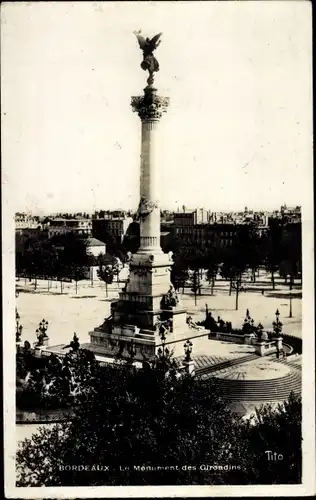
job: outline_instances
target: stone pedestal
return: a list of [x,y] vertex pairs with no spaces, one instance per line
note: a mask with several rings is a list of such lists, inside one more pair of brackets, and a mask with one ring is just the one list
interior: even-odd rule
[[248,334],[244,334],[244,344],[248,345],[252,345],[253,343],[254,338],[255,340],[255,335],[254,333],[250,333]]
[[271,340],[275,341],[276,345],[276,349],[278,350],[282,350],[283,348],[283,338],[281,337],[275,337]]
[[265,352],[265,348],[266,342],[264,341],[260,342],[257,342],[255,345],[255,353],[260,356],[264,356],[266,354]]
[[45,351],[47,348],[47,346],[35,346],[34,355],[37,357],[41,357],[42,355],[42,351]]
[[195,374],[195,365],[193,360],[188,361],[184,360],[182,364],[183,364],[185,372],[189,375],[192,376],[196,375]]

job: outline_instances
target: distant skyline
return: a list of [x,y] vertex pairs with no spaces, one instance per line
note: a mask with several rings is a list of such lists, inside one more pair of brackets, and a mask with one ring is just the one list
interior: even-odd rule
[[11,192],[10,202],[16,212],[48,213],[96,211],[105,207],[136,210],[139,198],[140,120],[130,107],[130,96],[142,94],[147,75],[140,69],[141,55],[133,30],[141,29],[150,35],[163,31],[162,42],[156,53],[161,69],[155,81],[160,94],[170,96],[170,108],[160,122],[161,208],[176,210],[177,206],[202,207],[215,211],[240,211],[244,208],[274,210],[285,203],[289,206],[303,205],[312,180],[312,96],[310,3],[306,2],[120,2],[7,3],[2,5],[1,53],[2,59],[2,185]]
[[[100,209],[94,210],[61,211],[60,210],[52,212],[28,212],[18,211],[15,213],[24,213],[29,214],[33,216],[43,216],[63,214],[75,215],[79,213],[85,213],[92,214],[96,212],[105,211],[123,211],[128,212],[134,210],[131,208],[124,209],[121,207],[101,207]],[[288,205],[283,203],[282,205],[266,210],[262,208],[254,209],[251,207],[247,207],[248,211],[261,212],[270,212],[280,211],[281,207],[285,205],[289,208],[295,208],[301,205]],[[213,212],[222,213],[235,213],[244,212],[246,207],[241,208],[243,209],[237,210],[218,210]],[[176,209],[170,209],[162,206],[160,210],[165,211],[177,212],[179,207],[179,211],[182,212],[183,210],[182,206],[176,207]],[[186,211],[203,209],[212,212],[212,210],[206,207],[187,207],[186,205],[185,209]]]

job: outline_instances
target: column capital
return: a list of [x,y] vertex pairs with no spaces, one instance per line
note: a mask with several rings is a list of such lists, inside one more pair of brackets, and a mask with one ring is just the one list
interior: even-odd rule
[[142,122],[153,121],[159,121],[162,116],[162,114],[166,112],[169,104],[169,98],[160,96],[156,94],[157,89],[149,86],[144,89],[144,96],[136,96],[131,98],[131,105],[134,112],[137,112]]

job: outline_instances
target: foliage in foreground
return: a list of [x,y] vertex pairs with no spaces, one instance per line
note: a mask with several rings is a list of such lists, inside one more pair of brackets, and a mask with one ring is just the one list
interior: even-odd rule
[[[244,422],[232,414],[226,402],[219,397],[215,380],[202,381],[188,377],[166,377],[158,369],[137,371],[108,367],[101,371],[91,384],[91,390],[82,395],[80,407],[76,411],[73,421],[67,424],[57,424],[49,428],[41,429],[38,434],[24,441],[17,453],[18,486],[69,486],[183,484],[205,484],[296,483],[300,482],[300,412],[301,404],[298,398],[291,396],[288,402],[275,411],[268,407],[259,411],[255,420]],[[283,461],[269,462],[265,453],[268,449],[283,454]],[[140,470],[141,466],[163,466],[162,470]]]
[[18,351],[16,356],[17,378],[16,405],[19,410],[52,409],[64,408],[77,404],[80,396],[84,391],[89,392],[94,379],[99,369],[99,365],[91,351],[85,349],[71,350],[63,358],[51,353],[50,357],[40,358],[36,357],[30,350],[23,349]]

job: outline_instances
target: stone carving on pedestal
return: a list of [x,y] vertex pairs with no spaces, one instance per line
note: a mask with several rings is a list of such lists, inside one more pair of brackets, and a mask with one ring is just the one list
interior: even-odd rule
[[160,316],[157,316],[157,320],[155,324],[156,330],[160,335],[164,335],[170,333],[170,332],[172,328],[173,322],[171,318],[165,319],[167,320],[162,320]]
[[179,302],[179,300],[176,292],[173,286],[174,285],[171,285],[167,293],[163,297],[161,301],[161,308],[164,309],[170,309],[177,306]]
[[135,274],[139,276],[145,276],[149,273],[152,273],[152,269],[150,269],[146,267],[138,266],[137,268],[133,268],[134,275]]

